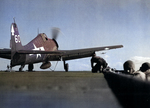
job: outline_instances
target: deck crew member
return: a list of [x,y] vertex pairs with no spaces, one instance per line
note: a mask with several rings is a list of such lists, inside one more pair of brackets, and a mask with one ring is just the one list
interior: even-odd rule
[[150,81],[150,63],[146,62],[144,63],[143,63],[139,70],[135,72],[134,71],[134,76],[140,79]]
[[[104,71],[103,70],[107,67],[107,62],[102,58],[98,56],[96,56],[95,52],[92,56],[91,61],[92,72],[94,73],[99,71],[100,73]],[[96,65],[93,64],[96,63]]]

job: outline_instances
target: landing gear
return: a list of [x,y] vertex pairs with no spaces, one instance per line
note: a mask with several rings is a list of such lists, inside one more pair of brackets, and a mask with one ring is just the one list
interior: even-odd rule
[[33,64],[29,64],[28,67],[28,71],[33,71],[34,65]]
[[68,72],[69,66],[69,64],[67,62],[66,64],[64,60],[64,68],[66,72]]
[[21,65],[21,67],[19,69],[20,73],[22,71],[25,65]]

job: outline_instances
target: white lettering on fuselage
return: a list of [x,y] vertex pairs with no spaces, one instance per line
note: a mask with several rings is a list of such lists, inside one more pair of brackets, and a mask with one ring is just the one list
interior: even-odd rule
[[[45,51],[44,47],[40,47],[38,48],[34,45],[36,44],[33,44],[34,48],[35,49],[31,49],[34,50]],[[41,57],[41,54],[35,54],[37,55],[36,58],[37,59],[39,57]],[[34,54],[29,54],[29,56],[32,56]]]

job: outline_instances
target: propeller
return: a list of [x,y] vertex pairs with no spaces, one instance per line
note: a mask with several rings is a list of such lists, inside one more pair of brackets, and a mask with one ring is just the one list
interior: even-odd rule
[[52,39],[56,40],[60,31],[60,29],[55,27],[53,27],[52,30]]

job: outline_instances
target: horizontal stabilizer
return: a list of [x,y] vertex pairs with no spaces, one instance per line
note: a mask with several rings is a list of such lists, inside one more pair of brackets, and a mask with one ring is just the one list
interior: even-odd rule
[[11,49],[0,49],[0,54],[11,54]]

